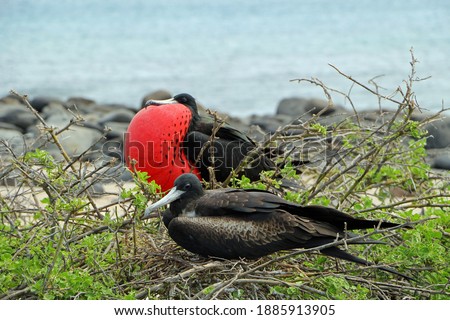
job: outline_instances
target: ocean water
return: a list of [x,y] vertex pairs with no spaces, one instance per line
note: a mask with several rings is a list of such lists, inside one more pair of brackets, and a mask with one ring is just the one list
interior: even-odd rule
[[[377,106],[377,99],[338,74],[329,63],[366,85],[375,76],[383,94],[390,94],[408,77],[410,70],[410,48],[414,47],[414,55],[421,62],[417,64],[417,77],[429,79],[415,83],[415,90],[418,101],[423,108],[437,110],[450,103],[450,0],[409,1],[374,0],[249,0],[245,1],[171,0],[0,0],[0,95],[7,94],[11,88],[32,96],[43,95],[65,99],[71,96],[83,96],[104,103],[123,103],[137,108],[145,94],[157,89],[166,89],[173,93],[188,92],[207,106],[239,116],[273,113],[280,99],[293,96],[324,98],[322,90],[314,85],[289,81],[298,78],[317,78],[330,87],[343,92],[351,92],[350,96],[359,110]],[[338,94],[332,94],[336,103],[349,106],[348,102]]]

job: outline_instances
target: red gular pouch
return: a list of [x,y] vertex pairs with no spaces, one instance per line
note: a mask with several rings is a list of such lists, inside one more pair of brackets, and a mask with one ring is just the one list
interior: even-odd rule
[[199,171],[188,160],[182,148],[183,142],[189,128],[192,118],[192,114],[189,108],[182,104],[176,103],[177,104],[155,105],[151,105],[140,110],[134,117],[130,123],[124,141],[124,153],[127,166],[132,170],[147,172],[149,177],[149,181],[154,181],[161,186],[163,192],[172,188],[177,177],[184,173],[192,172],[201,180]]

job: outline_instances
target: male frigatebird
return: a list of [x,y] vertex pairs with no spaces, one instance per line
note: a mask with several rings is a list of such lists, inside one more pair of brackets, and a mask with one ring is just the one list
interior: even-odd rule
[[[163,213],[163,221],[172,239],[183,248],[203,256],[218,257],[227,259],[246,258],[255,259],[282,250],[298,248],[312,248],[332,243],[339,239],[348,239],[350,243],[366,244],[381,242],[370,240],[351,241],[356,235],[347,230],[378,228],[386,228],[398,226],[396,223],[359,219],[332,208],[319,206],[302,206],[285,200],[267,191],[236,189],[220,189],[204,191],[200,182],[195,174],[184,174],[176,179],[174,186],[167,195],[146,209],[144,219],[153,211],[167,204],[171,206]],[[365,265],[374,265],[372,263],[343,251],[336,246],[332,246],[319,250],[323,254]],[[380,269],[410,279],[411,278],[387,267],[376,266]]]
[[[196,101],[191,95],[183,93],[166,100],[149,100],[144,108],[139,111],[132,120],[128,128],[125,140],[125,159],[130,169],[147,172],[150,180],[155,180],[161,187],[163,192],[170,189],[178,176],[184,173],[191,172],[201,179],[210,180],[209,168],[213,168],[215,177],[219,181],[225,181],[233,169],[237,168],[243,160],[247,159],[242,173],[253,181],[258,179],[261,171],[275,168],[273,162],[262,153],[257,152],[256,145],[250,138],[240,131],[226,124],[215,123],[214,118],[199,114]],[[255,149],[256,156],[252,156],[248,153]]]

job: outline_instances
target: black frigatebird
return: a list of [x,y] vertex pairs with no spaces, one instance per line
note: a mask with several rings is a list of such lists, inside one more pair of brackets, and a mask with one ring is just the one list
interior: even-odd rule
[[273,169],[276,165],[261,152],[257,152],[256,144],[246,135],[242,132],[225,123],[218,125],[213,118],[206,115],[199,115],[196,100],[188,94],[184,93],[167,100],[149,100],[143,109],[138,112],[130,123],[125,140],[125,158],[129,168],[147,172],[150,180],[155,180],[165,191],[171,188],[176,178],[183,173],[192,172],[200,178],[208,181],[210,177],[208,167],[213,167],[216,180],[224,182],[234,168],[235,170],[253,149],[257,155],[251,159],[241,172],[253,181],[259,179],[260,171]]
[[[236,189],[220,189],[204,191],[200,182],[194,174],[184,174],[176,179],[174,186],[167,195],[146,209],[144,219],[153,211],[165,205],[170,204],[169,208],[163,213],[163,221],[172,239],[180,246],[199,255],[229,259],[246,258],[255,259],[282,250],[298,248],[312,248],[332,243],[339,239],[350,239],[357,236],[347,230],[378,228],[388,228],[398,226],[396,223],[359,219],[332,208],[319,206],[302,206],[283,199],[268,191]],[[364,265],[373,265],[373,263],[352,255],[332,245],[319,251],[323,254]],[[380,269],[410,279],[411,278],[393,269],[382,266],[376,266]],[[370,240],[360,240],[352,243],[364,244],[381,242]]]

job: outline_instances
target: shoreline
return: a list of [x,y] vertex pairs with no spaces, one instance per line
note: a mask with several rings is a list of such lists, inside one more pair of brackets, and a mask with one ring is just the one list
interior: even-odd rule
[[[122,161],[123,136],[127,129],[129,123],[138,110],[119,104],[100,104],[93,100],[81,97],[70,98],[66,101],[45,97],[30,97],[29,102],[50,127],[65,128],[72,120],[76,123],[66,132],[62,132],[62,144],[70,156],[77,156],[83,151],[94,145],[80,160],[94,162],[101,157],[108,159],[117,158]],[[364,126],[372,127],[387,119],[394,114],[394,110],[369,110],[358,112],[356,117],[355,112],[339,105],[328,106],[328,101],[315,98],[292,97],[280,99],[276,110],[273,114],[257,115],[242,117],[231,116],[222,112],[217,112],[226,122],[250,136],[253,140],[260,141],[267,135],[275,133],[279,128],[296,121],[300,123],[310,120],[316,113],[322,113],[317,122],[330,129],[349,119],[354,119]],[[0,138],[8,142],[13,150],[19,154],[27,148],[32,148],[38,145],[37,141],[41,133],[37,119],[25,106],[19,98],[10,94],[0,99]],[[427,152],[426,162],[434,169],[450,170],[450,118],[440,114],[438,119],[424,126],[428,133],[426,148]],[[141,108],[148,99],[165,99],[171,97],[170,92],[163,90],[158,90],[142,96]],[[415,112],[411,119],[417,121],[423,121],[433,116],[433,113],[423,113]],[[57,157],[61,156],[55,146],[49,146],[46,150],[51,154]],[[4,145],[0,151],[0,161],[6,153]],[[199,104],[199,113],[205,113],[206,107]],[[106,127],[110,129],[108,133],[104,131]]]

